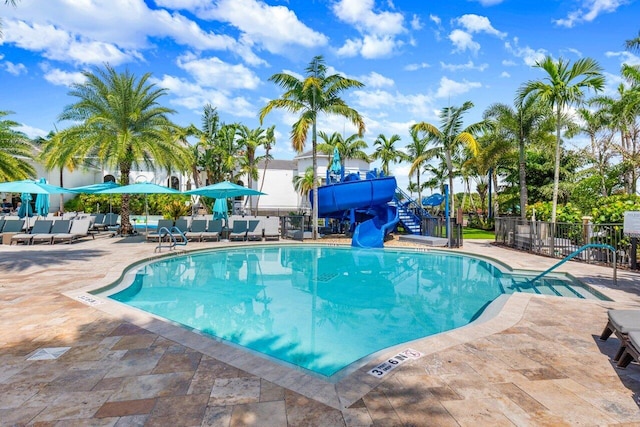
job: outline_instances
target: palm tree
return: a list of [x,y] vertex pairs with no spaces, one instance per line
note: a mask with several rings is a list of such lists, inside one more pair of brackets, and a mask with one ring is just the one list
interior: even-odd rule
[[317,119],[319,113],[332,114],[343,116],[357,127],[359,136],[363,135],[365,128],[364,120],[358,112],[347,105],[339,96],[343,91],[364,86],[361,82],[335,74],[327,76],[327,67],[322,56],[315,56],[305,70],[307,77],[303,80],[286,73],[278,73],[273,75],[268,79],[286,90],[280,98],[270,101],[260,110],[259,117],[261,126],[266,115],[274,109],[283,109],[292,113],[301,113],[300,118],[292,125],[291,136],[292,146],[297,152],[302,152],[306,142],[310,126],[312,131],[312,150],[314,179],[313,198],[313,240],[317,239],[318,216],[317,203]]
[[401,140],[399,135],[395,134],[388,138],[383,134],[379,134],[375,141],[374,140],[375,151],[372,156],[372,159],[381,161],[381,168],[385,176],[390,176],[389,163],[397,163],[405,159],[407,157],[403,153],[397,150],[394,145],[397,142]]
[[[167,139],[168,131],[176,126],[167,117],[174,111],[158,104],[160,97],[166,94],[166,90],[148,82],[152,74],[148,73],[138,79],[128,71],[118,74],[111,66],[107,65],[102,69],[82,72],[87,81],[73,85],[69,95],[78,99],[75,103],[68,105],[60,116],[60,120],[68,120],[75,123],[70,127],[57,133],[51,141],[52,146],[48,147],[50,164],[58,165],[67,164],[74,158],[82,159],[94,157],[101,163],[111,167],[118,167],[120,172],[120,184],[127,185],[130,181],[130,173],[133,167],[144,165],[152,169],[159,166],[169,170],[174,168],[182,170],[192,163],[189,150],[173,141]],[[129,219],[129,195],[124,194],[122,199],[121,216],[121,228],[124,235],[133,231]]]
[[11,113],[4,111],[0,111],[0,181],[10,181],[36,177],[36,169],[27,161],[33,158],[33,148],[26,135],[12,128],[19,126],[19,123],[3,118]]
[[631,50],[640,50],[640,31],[637,36],[631,39],[625,41],[625,45],[626,49]]
[[456,156],[458,156],[461,149],[466,149],[470,151],[471,155],[477,155],[478,151],[478,143],[473,135],[487,128],[487,123],[483,121],[475,123],[463,128],[462,116],[473,107],[473,102],[467,101],[460,107],[447,107],[442,110],[440,114],[441,124],[439,129],[434,125],[424,122],[415,123],[412,127],[417,132],[422,132],[431,143],[435,145],[434,150],[430,150],[428,154],[429,158],[435,157],[435,153],[440,152],[444,155],[445,162],[447,167],[448,173],[450,197],[450,216],[455,215],[455,207],[453,183],[453,179],[455,174],[454,167],[454,161]]
[[484,119],[494,121],[493,140],[504,138],[511,140],[518,149],[518,163],[520,198],[520,214],[522,219],[526,219],[526,208],[528,201],[526,178],[526,145],[534,141],[539,132],[545,133],[550,130],[548,126],[549,111],[533,97],[529,97],[523,103],[515,105],[515,109],[506,104],[497,103],[490,106],[484,111]]
[[293,181],[294,189],[301,195],[303,200],[307,200],[309,194],[312,190],[317,189],[317,178],[314,173],[313,167],[308,167],[306,170],[304,175],[297,175],[293,177]]
[[[272,157],[270,152],[276,142],[275,133],[275,125],[273,125],[267,129],[267,131],[264,142],[265,153],[264,157],[264,167],[259,191],[262,192],[264,185],[268,164]],[[258,195],[256,203],[256,212],[258,211],[258,207],[260,198],[260,195]]]
[[410,134],[412,141],[406,148],[408,152],[407,158],[412,162],[409,173],[409,176],[416,175],[416,184],[415,189],[418,195],[418,200],[420,205],[422,199],[421,195],[422,187],[420,180],[421,170],[425,163],[436,155],[433,151],[428,149],[429,142],[427,138],[420,138],[418,131],[414,126],[410,130]]
[[[242,149],[243,153],[241,161],[242,167],[241,172],[247,176],[247,186],[253,189],[253,181],[258,179],[259,174],[257,165],[264,158],[261,156],[256,156],[257,149],[267,144],[268,134],[267,130],[260,127],[255,129],[250,129],[244,125],[240,125],[238,129],[238,141]],[[251,202],[252,197],[247,197],[245,205]],[[249,205],[249,209],[253,212],[253,206]]]
[[556,218],[560,168],[562,115],[565,110],[575,104],[579,105],[583,102],[585,90],[591,89],[597,92],[603,89],[605,81],[601,68],[596,61],[590,58],[581,58],[572,65],[560,57],[556,62],[552,57],[548,56],[537,62],[535,66],[544,70],[549,75],[543,80],[536,80],[528,81],[517,90],[517,103],[523,104],[527,97],[533,96],[541,102],[554,110],[556,121],[556,140],[554,178],[551,222],[555,224]]

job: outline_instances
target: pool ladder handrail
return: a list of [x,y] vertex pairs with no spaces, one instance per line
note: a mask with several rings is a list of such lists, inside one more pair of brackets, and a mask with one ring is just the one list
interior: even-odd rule
[[575,257],[582,252],[587,249],[592,248],[598,248],[611,250],[613,254],[613,283],[615,287],[617,284],[617,274],[616,251],[613,246],[607,244],[591,243],[582,246],[575,251],[568,255],[562,260],[538,275],[528,282],[534,282],[552,271],[561,265]]
[[[185,235],[178,227],[172,226],[171,229],[162,226],[158,232],[158,246],[154,250],[154,252],[160,252],[163,247],[169,248],[169,250],[173,249],[177,246],[186,246],[188,241]],[[169,235],[170,241],[168,245],[163,245],[163,239]],[[175,233],[181,236],[181,241],[178,243]]]

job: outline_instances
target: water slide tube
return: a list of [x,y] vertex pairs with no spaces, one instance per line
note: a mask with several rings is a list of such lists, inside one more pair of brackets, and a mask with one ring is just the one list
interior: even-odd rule
[[388,202],[392,200],[397,186],[395,177],[383,177],[374,179],[356,180],[351,180],[325,186],[318,188],[318,215],[325,217],[338,217],[346,211],[353,209],[364,211],[372,217],[357,226],[352,239],[352,247],[383,247],[384,236],[394,228],[398,221],[398,214],[396,208],[392,206],[388,206]]

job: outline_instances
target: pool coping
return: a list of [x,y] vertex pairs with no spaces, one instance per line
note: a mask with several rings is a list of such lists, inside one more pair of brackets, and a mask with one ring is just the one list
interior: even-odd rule
[[[391,370],[381,377],[372,376],[369,372],[407,349],[415,350],[423,357],[458,345],[503,331],[515,325],[521,320],[530,301],[534,298],[562,298],[554,296],[519,293],[505,294],[494,300],[476,320],[462,327],[381,350],[354,363],[357,367],[353,369],[345,368],[345,373],[336,381],[329,381],[301,369],[297,369],[250,350],[198,332],[183,325],[165,320],[146,312],[91,293],[99,289],[107,288],[122,279],[130,269],[147,262],[165,257],[196,252],[187,250],[145,258],[123,268],[120,277],[106,284],[95,284],[90,287],[62,293],[66,296],[109,315],[119,318],[242,370],[339,410],[348,408],[377,386],[404,369],[411,368],[412,360],[408,360],[397,369]],[[457,251],[455,253],[489,260],[514,271],[507,264],[489,257]],[[601,300],[581,300],[586,303],[601,303]]]

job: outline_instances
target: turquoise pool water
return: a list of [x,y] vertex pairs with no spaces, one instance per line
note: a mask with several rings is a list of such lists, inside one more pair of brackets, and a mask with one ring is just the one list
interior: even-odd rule
[[526,277],[506,274],[485,260],[452,253],[381,249],[377,250],[321,246],[296,246],[288,245],[229,248],[162,259],[144,265],[134,273],[131,285],[112,294],[110,298],[327,377],[335,374],[347,366],[382,349],[463,326],[475,319],[489,303],[504,293],[523,291],[582,298],[598,298],[586,288],[558,277],[533,285]]

